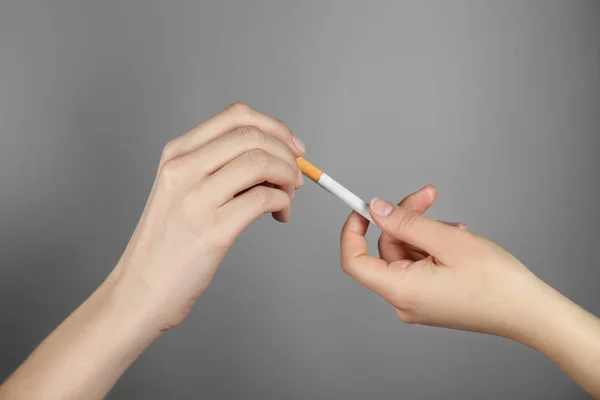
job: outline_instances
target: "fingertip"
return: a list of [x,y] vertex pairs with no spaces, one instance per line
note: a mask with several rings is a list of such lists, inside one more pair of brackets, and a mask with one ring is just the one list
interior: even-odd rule
[[363,236],[365,235],[368,229],[369,221],[355,211],[352,211],[345,222],[342,229],[341,235],[342,239],[348,234],[357,234]]
[[419,191],[421,191],[427,194],[428,199],[431,203],[436,199],[437,195],[437,191],[436,187],[431,184],[427,184]]
[[302,187],[304,183],[304,177],[301,170],[298,168],[297,176],[296,181],[296,189],[298,189]]
[[297,154],[300,156],[304,155],[306,151],[306,147],[302,141],[294,134],[292,132],[292,140],[296,149]]
[[289,221],[291,217],[291,211],[289,208],[287,209],[275,212],[272,213],[272,217],[277,221],[283,223],[289,222]]
[[395,207],[391,203],[386,201],[379,198],[373,198],[369,204],[369,210],[371,215],[373,216],[386,217],[390,215],[393,211]]
[[435,201],[437,194],[436,189],[431,185],[426,185],[404,198],[398,205],[402,206],[422,214],[423,213],[428,210]]

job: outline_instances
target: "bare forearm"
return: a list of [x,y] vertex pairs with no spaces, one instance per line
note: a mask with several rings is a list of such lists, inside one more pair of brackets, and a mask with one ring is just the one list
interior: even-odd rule
[[600,319],[580,307],[547,285],[541,284],[539,290],[524,317],[528,320],[522,325],[527,327],[516,339],[540,352],[552,360],[566,373],[592,395],[596,398],[600,398]]
[[102,399],[126,369],[157,336],[145,328],[143,321],[116,303],[106,288],[101,287],[54,331],[42,343],[0,388],[0,397],[8,399],[42,398],[50,400],[55,399]]

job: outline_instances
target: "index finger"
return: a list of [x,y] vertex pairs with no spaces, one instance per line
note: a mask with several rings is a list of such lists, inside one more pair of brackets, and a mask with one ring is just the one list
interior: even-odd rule
[[[470,234],[466,231],[435,220],[430,219],[404,207],[394,205],[381,199],[373,199],[369,209],[374,222],[385,232],[396,239],[420,249],[446,264],[451,264],[455,261],[459,262],[464,259],[465,251],[471,247]],[[382,211],[382,207],[386,211],[380,215],[376,210]]]
[[243,103],[234,103],[185,134],[173,140],[171,145],[164,157],[168,159],[176,157],[198,148],[213,140],[220,135],[245,126],[253,126],[272,136],[288,146],[297,157],[305,153],[305,147],[283,122],[273,117],[255,110]]
[[[412,210],[420,214],[424,213],[435,201],[437,194],[437,190],[431,185],[427,185],[404,198],[398,205]],[[407,258],[410,254],[403,241],[400,240],[383,231],[379,238],[378,245],[380,256],[383,259],[389,262]]]

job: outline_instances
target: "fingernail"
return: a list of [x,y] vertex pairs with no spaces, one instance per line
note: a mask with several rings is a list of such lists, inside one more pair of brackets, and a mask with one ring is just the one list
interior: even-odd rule
[[303,185],[304,181],[304,177],[300,169],[298,171],[297,182],[297,186],[299,187]]
[[393,211],[394,207],[393,205],[385,201],[378,198],[375,198],[371,201],[370,206],[374,213],[378,215],[383,217],[387,216]]
[[456,222],[440,221],[448,225],[456,227],[460,229],[465,229],[467,228],[467,224],[462,222]]
[[295,195],[296,191],[294,191],[296,190],[292,191],[291,198],[293,199]]
[[293,134],[293,142],[297,149],[303,154],[305,153],[306,149],[305,145],[303,143],[297,136]]

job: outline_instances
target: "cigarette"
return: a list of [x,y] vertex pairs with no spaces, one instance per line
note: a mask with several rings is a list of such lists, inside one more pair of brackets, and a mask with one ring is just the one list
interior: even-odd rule
[[346,204],[369,221],[373,222],[369,213],[369,204],[356,195],[308,161],[301,157],[297,157],[297,162],[303,174],[323,188]]

